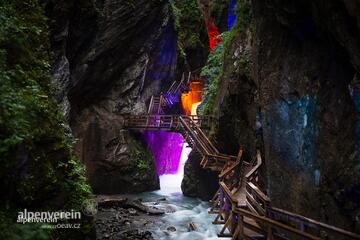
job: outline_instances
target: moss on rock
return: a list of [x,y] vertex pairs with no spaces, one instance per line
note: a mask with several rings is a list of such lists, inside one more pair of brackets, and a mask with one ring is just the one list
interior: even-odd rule
[[172,15],[174,20],[174,25],[178,35],[178,48],[180,57],[180,61],[184,62],[192,68],[195,69],[204,63],[199,63],[203,57],[205,60],[208,53],[208,38],[205,23],[204,17],[200,8],[199,2],[196,0],[171,0],[170,2]]
[[228,28],[227,24],[228,12],[229,5],[231,1],[232,0],[210,0],[209,3],[209,9],[211,17],[215,20],[215,23],[221,30],[226,31]]
[[133,167],[135,171],[143,172],[150,171],[150,170],[154,171],[155,168],[153,158],[151,154],[147,148],[138,140],[130,136],[129,140],[130,144],[129,143],[130,149],[130,157],[133,161],[132,162],[134,163]]

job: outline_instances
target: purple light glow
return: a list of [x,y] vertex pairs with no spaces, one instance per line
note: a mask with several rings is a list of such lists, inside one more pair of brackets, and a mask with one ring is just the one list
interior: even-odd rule
[[177,173],[179,169],[179,165],[184,143],[184,139],[182,135],[178,133],[163,131],[144,131],[144,139],[147,143],[150,150],[155,158],[155,161],[158,175],[169,174],[173,174]]
[[179,93],[177,94],[165,93],[166,98],[167,98],[171,105],[175,104],[180,102],[181,94]]

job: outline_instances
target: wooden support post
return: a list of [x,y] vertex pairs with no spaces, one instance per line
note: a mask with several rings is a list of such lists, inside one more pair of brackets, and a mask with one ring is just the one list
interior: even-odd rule
[[148,114],[152,114],[152,110],[154,98],[154,96],[152,96],[150,100],[150,101],[148,109]]
[[221,230],[219,236],[224,236],[225,234],[226,229],[228,229],[228,230],[232,235],[231,229],[233,218],[232,220],[233,214],[233,213],[231,210],[230,213],[226,220],[225,224]]
[[191,72],[189,72],[188,76],[187,85],[191,84],[190,83],[191,77]]
[[237,216],[238,219],[237,226],[232,236],[232,240],[237,240],[239,236],[242,238],[246,237],[244,235],[244,226],[243,228],[244,221],[244,217],[238,213]]
[[201,165],[203,167],[205,162],[206,156],[204,155],[200,163],[200,167]]
[[171,116],[170,129],[172,129],[173,128],[174,120],[173,116],[172,118]]
[[225,222],[222,219],[223,216],[222,215],[225,209],[224,198],[224,194],[223,189],[220,188],[219,191],[219,212],[214,221],[213,220],[213,224],[222,224]]
[[149,120],[150,116],[148,115],[146,118],[146,125],[145,123],[146,127],[147,128],[149,124]]
[[274,240],[273,232],[271,231],[273,231],[271,226],[269,225],[267,228],[267,235],[266,239],[269,240]]

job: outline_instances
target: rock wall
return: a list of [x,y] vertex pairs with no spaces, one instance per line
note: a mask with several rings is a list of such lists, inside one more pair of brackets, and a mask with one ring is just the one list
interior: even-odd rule
[[193,150],[189,156],[188,160],[185,165],[183,182],[181,184],[181,188],[185,196],[193,197],[197,197],[203,200],[210,200],[218,189],[218,185],[217,174],[208,170],[204,170],[200,165],[201,159],[201,155]]
[[[59,88],[59,100],[63,101],[73,133],[78,140],[77,147],[78,154],[86,164],[88,177],[95,193],[115,193],[151,190],[159,188],[159,183],[152,157],[148,154],[145,146],[136,134],[121,131],[123,123],[123,115],[145,113],[147,102],[153,94],[158,94],[173,81],[177,62],[176,35],[173,30],[170,8],[166,1],[138,1],[134,2],[105,0],[93,3],[85,1],[74,3],[67,1],[54,3],[49,8],[49,13],[54,20],[52,38],[56,61],[54,72]],[[141,172],[141,166],[146,170]],[[135,147],[134,142],[139,143]]]
[[[261,148],[265,162],[263,176],[266,183],[265,188],[275,206],[290,210],[335,225],[359,232],[360,194],[358,139],[357,127],[358,112],[354,103],[358,87],[360,32],[358,1],[254,1],[238,1],[241,7],[250,7],[251,17],[248,22],[243,14],[238,21],[242,26],[235,27],[228,47],[215,111],[219,117],[220,123],[217,133],[218,142],[228,152],[233,153],[240,144],[253,152],[256,147]],[[234,140],[232,145],[227,144],[230,138]]]

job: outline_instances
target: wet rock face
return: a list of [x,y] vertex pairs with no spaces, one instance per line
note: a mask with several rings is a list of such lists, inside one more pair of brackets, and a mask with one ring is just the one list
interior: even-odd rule
[[201,155],[199,153],[192,151],[189,156],[188,161],[185,163],[184,176],[181,186],[182,191],[185,196],[193,197],[197,197],[203,200],[210,200],[218,189],[218,178],[216,173],[210,172],[201,168],[200,163],[201,159]]
[[[356,131],[358,114],[354,104],[354,92],[348,91],[358,84],[356,75],[359,71],[360,38],[359,11],[355,12],[359,6],[358,1],[337,1],[265,1],[252,1],[253,21],[252,31],[242,32],[233,42],[228,53],[228,59],[232,59],[224,69],[227,80],[222,79],[217,108],[221,120],[239,118],[240,125],[233,124],[234,130],[230,135],[240,144],[254,148],[253,144],[247,140],[257,135],[256,129],[261,129],[263,141],[258,147],[263,148],[263,155],[265,162],[267,186],[266,190],[270,197],[274,206],[280,207],[342,227],[354,230],[359,229],[358,216],[360,212],[359,195],[360,184],[359,171],[358,136]],[[231,130],[220,126],[218,137],[219,144],[226,143],[226,137]],[[239,70],[236,65],[244,58],[248,63]],[[235,145],[226,151],[235,152]],[[244,72],[246,66],[250,66],[250,72]],[[236,132],[248,138],[237,137]],[[256,123],[257,117],[259,122],[258,127]]]
[[[359,184],[357,149],[356,144],[356,123],[357,113],[348,88],[357,69],[356,56],[359,52],[349,39],[345,45],[336,32],[340,29],[344,32],[342,37],[351,35],[343,24],[352,25],[341,4],[330,1],[314,6],[293,3],[288,6],[277,5],[265,7],[258,5],[255,17],[257,22],[256,58],[261,59],[257,63],[259,94],[264,142],[268,185],[268,192],[274,204],[303,214],[330,222],[335,225],[348,227],[353,225],[360,207],[356,202]],[[339,7],[334,14],[342,17],[337,20],[330,16],[327,10],[334,9],[335,5]],[[309,11],[311,7],[318,8],[314,14]],[[274,7],[274,11],[270,14],[269,7]],[[355,195],[345,196],[348,191]],[[355,51],[349,54],[349,47]],[[293,12],[292,17],[286,14]]]
[[[229,46],[225,53],[223,75],[221,79],[221,85],[216,99],[215,108],[215,113],[219,120],[217,137],[218,146],[220,150],[236,156],[240,147],[252,152],[254,152],[257,144],[254,124],[258,109],[256,106],[256,85],[253,79],[250,75],[250,70],[252,65],[253,37],[249,30],[238,35]],[[232,139],[232,141],[227,140]]]
[[[172,81],[175,69],[177,53],[175,36],[167,2],[163,1],[137,1],[133,2],[105,0],[93,4],[89,2],[73,3],[65,1],[57,2],[50,6],[50,14],[54,20],[52,38],[56,61],[54,71],[55,81],[59,86],[58,99],[62,101],[70,122],[73,133],[78,140],[77,151],[81,159],[86,163],[88,176],[95,192],[102,193],[108,193],[129,192],[151,190],[159,188],[159,182],[151,156],[138,160],[134,159],[135,155],[145,151],[144,144],[134,150],[131,146],[127,134],[121,131],[123,123],[123,115],[130,114],[137,114],[146,112],[146,104],[152,94],[157,94]],[[136,166],[145,166],[149,167],[140,174]],[[162,51],[166,52],[166,57],[159,56]],[[166,59],[166,63],[159,63],[159,59]],[[132,161],[138,161],[134,168]],[[160,72],[155,75],[154,68]],[[140,139],[137,135],[131,139]]]

